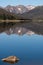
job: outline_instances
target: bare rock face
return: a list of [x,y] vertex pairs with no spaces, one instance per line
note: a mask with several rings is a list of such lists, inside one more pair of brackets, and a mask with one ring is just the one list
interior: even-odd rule
[[6,58],[3,58],[2,61],[10,63],[14,64],[12,63],[16,63],[20,60],[15,56],[10,56]]

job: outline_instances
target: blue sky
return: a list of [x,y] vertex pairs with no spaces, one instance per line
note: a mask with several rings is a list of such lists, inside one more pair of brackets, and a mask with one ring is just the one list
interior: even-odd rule
[[4,6],[11,5],[43,5],[43,0],[0,0],[0,6]]

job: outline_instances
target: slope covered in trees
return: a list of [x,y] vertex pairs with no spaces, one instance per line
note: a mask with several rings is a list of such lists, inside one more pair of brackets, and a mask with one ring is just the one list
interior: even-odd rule
[[1,8],[0,9],[0,20],[6,20],[6,19],[10,20],[17,19],[17,15],[15,14],[13,14]]

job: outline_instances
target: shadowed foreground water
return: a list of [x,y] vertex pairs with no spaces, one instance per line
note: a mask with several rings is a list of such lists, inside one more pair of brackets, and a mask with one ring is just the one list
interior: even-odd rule
[[[34,27],[36,24],[32,25],[34,23],[28,24],[27,22],[25,25],[24,23],[14,24],[11,25],[11,24],[8,25],[8,24],[5,25],[5,24],[3,24],[2,23],[0,24],[0,65],[11,65],[12,64],[6,63],[1,61],[2,58],[4,58],[4,57],[8,57],[8,56],[17,56],[20,59],[20,61],[12,65],[43,65],[43,33],[41,29],[43,29],[43,28],[41,28],[41,27],[43,27],[42,25],[37,24],[38,27],[35,28]],[[40,27],[40,29],[38,30],[39,27]],[[20,26],[19,24],[21,24]],[[26,25],[28,25],[27,27]],[[31,25],[29,26],[29,25]],[[34,34],[32,35],[32,34]],[[39,35],[39,34],[41,34]],[[39,25],[39,26],[38,25]],[[25,26],[26,26],[26,27]],[[36,33],[36,34],[35,34]]]

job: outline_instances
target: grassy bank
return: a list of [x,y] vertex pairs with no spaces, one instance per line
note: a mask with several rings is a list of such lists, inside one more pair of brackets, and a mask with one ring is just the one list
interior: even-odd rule
[[0,24],[2,22],[7,22],[5,23],[12,22],[16,22],[14,23],[23,22],[31,22],[31,20],[0,20]]
[[[0,20],[0,22],[20,22],[22,20]],[[24,21],[23,19],[22,21]]]
[[29,23],[30,22],[43,22],[43,20],[31,19],[33,20],[0,20],[0,23],[5,22],[7,23],[12,22],[17,23],[22,22],[20,23],[25,22],[23,23],[27,22]]

